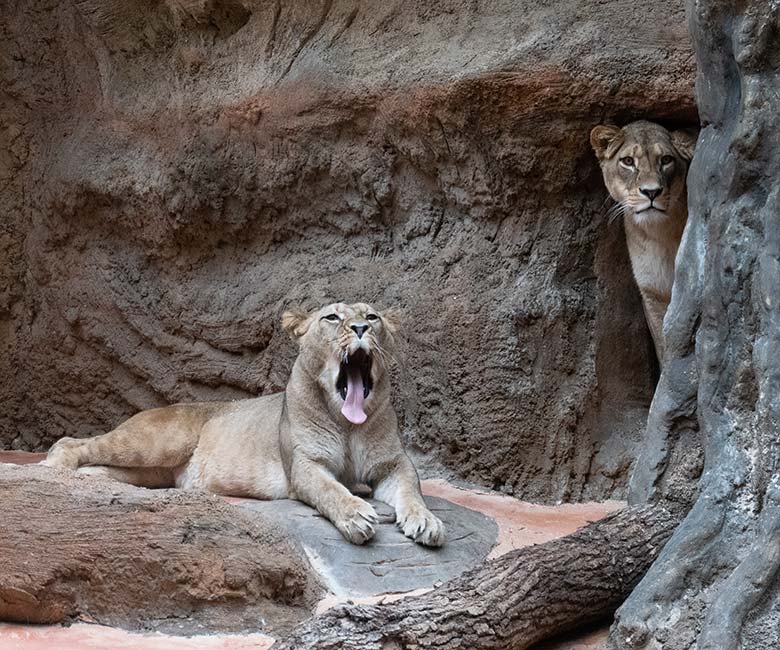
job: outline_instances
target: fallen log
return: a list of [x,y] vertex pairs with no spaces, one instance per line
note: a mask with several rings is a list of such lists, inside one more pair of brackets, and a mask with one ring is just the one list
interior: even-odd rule
[[0,620],[35,623],[53,623],[78,618],[131,628],[156,627],[164,620],[186,618],[202,628],[225,630],[264,627],[262,620],[297,621],[308,615],[318,593],[317,582],[301,549],[258,515],[230,505],[220,498],[201,493],[170,490],[147,490],[104,479],[41,467],[0,464]]
[[585,527],[566,537],[544,544],[516,550],[469,571],[427,594],[376,606],[340,606],[302,624],[279,644],[278,650],[422,650],[428,648],[445,648],[453,650],[521,650],[543,639],[612,614],[643,576],[679,523],[678,517],[662,507],[638,506],[627,508]]

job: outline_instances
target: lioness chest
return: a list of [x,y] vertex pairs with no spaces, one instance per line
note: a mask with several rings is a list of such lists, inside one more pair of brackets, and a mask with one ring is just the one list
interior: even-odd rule
[[680,241],[678,237],[657,238],[649,237],[635,229],[631,229],[627,226],[626,230],[627,242],[633,274],[640,289],[649,289],[669,300],[674,279],[675,260]]
[[279,424],[284,401],[284,392],[272,395],[229,403],[206,422],[201,431],[198,444],[189,461],[175,472],[175,486],[179,488],[204,490],[218,494],[266,499],[288,498],[289,486],[282,462],[279,446]]

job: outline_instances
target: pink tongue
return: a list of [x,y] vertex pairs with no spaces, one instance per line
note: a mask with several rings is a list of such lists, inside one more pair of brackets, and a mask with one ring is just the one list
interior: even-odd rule
[[347,395],[341,410],[341,412],[347,420],[354,424],[361,424],[366,421],[367,416],[363,409],[364,395],[364,391],[363,384],[360,372],[349,372],[347,379]]

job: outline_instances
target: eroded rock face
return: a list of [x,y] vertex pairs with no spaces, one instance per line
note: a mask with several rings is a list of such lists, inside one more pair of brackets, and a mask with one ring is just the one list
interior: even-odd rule
[[324,590],[301,545],[283,531],[275,520],[232,507],[216,496],[190,491],[141,489],[120,483],[32,465],[21,467],[0,462],[0,488],[3,494],[3,532],[0,545],[4,560],[0,573],[0,621],[43,624],[65,622],[78,619],[135,629],[242,631],[248,629],[270,631],[286,629],[307,617]]
[[0,271],[1,445],[8,448],[43,449],[61,435],[91,435],[109,429],[137,410],[176,401],[239,398],[283,388],[295,351],[276,323],[284,307],[363,299],[405,310],[408,340],[397,377],[397,406],[408,445],[463,477],[535,500],[620,495],[653,389],[653,355],[619,224],[605,223],[605,191],[588,146],[588,131],[598,121],[642,118],[694,122],[693,65],[681,1],[594,4],[584,0],[423,3],[335,1],[309,3],[38,1],[0,8],[2,83]]

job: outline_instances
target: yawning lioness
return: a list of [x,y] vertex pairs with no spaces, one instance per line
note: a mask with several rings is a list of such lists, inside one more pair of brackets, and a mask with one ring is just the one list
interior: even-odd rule
[[219,494],[269,499],[296,498],[318,509],[350,541],[359,545],[372,538],[377,517],[371,505],[353,494],[344,486],[363,482],[373,488],[375,497],[395,508],[397,524],[404,534],[422,544],[439,547],[444,541],[444,525],[427,508],[422,498],[417,473],[402,447],[395,413],[390,402],[390,384],[386,363],[392,353],[397,325],[390,314],[383,315],[366,303],[348,304],[336,303],[309,314],[288,312],[282,316],[282,326],[298,341],[300,350],[284,393],[231,402],[185,403],[140,412],[107,434],[88,439],[61,438],[51,449],[43,464],[107,476],[139,486],[204,489]]

